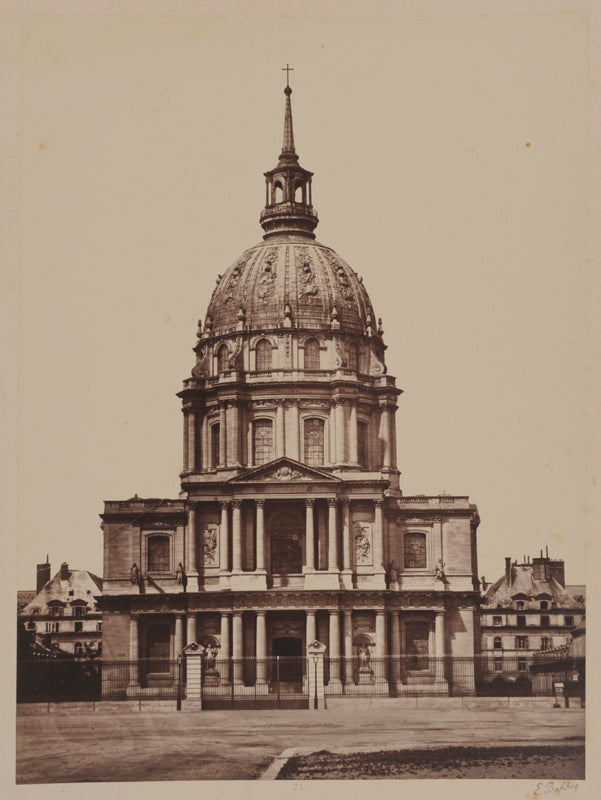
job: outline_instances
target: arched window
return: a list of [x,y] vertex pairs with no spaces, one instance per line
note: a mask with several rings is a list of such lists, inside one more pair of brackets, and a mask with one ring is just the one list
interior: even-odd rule
[[496,649],[502,649],[502,637],[498,636],[495,636],[493,642],[493,648]]
[[540,602],[540,606],[541,610],[547,610],[548,608],[548,602],[543,600],[543,601]]
[[227,371],[229,367],[228,364],[229,351],[226,345],[222,344],[218,351],[217,357],[218,367],[218,373],[221,373]]
[[427,564],[426,551],[426,534],[422,533],[406,533],[404,539],[404,568],[426,568]]
[[255,421],[253,425],[253,435],[254,465],[260,465],[269,462],[273,457],[273,428],[272,421],[267,419],[261,419]]
[[348,359],[349,369],[359,371],[359,348],[356,343],[352,342],[349,346],[348,355]]
[[220,425],[218,423],[212,425],[210,430],[211,434],[210,448],[211,456],[211,468],[216,469],[219,464],[220,444]]
[[358,456],[358,462],[361,467],[368,468],[368,439],[367,434],[368,426],[366,422],[360,421],[357,424],[357,434]]
[[520,600],[516,601],[516,609],[521,610],[525,609],[524,608],[524,601]]
[[148,537],[147,546],[147,567],[148,571],[163,572],[168,572],[170,567],[169,562],[169,546],[170,540],[168,536],[159,534],[160,535],[152,535]]
[[302,203],[303,201],[303,184],[299,182],[295,186],[295,190],[294,199],[296,203]]
[[256,346],[256,370],[261,371],[270,370],[272,366],[272,346],[268,339],[261,339]]
[[304,353],[304,364],[305,370],[320,370],[320,349],[319,342],[315,339],[310,339],[305,342]]
[[316,418],[305,419],[304,426],[304,447],[305,463],[311,465],[323,465],[324,461],[324,421]]
[[283,201],[283,188],[281,182],[277,181],[274,185],[274,200],[275,204],[282,203]]

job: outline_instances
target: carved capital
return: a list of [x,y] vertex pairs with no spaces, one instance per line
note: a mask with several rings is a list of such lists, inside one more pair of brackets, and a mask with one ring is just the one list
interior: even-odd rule
[[233,499],[231,502],[232,508],[235,509],[239,509],[241,505],[242,500],[240,499]]
[[256,507],[259,508],[263,508],[265,504],[265,500],[263,499],[256,499],[255,502]]
[[225,509],[227,510],[229,506],[229,501],[222,501],[224,500],[220,501],[220,505],[221,509]]
[[305,506],[308,508],[312,508],[314,504],[314,498],[305,498]]
[[380,508],[380,510],[383,506],[383,502],[384,502],[382,498],[378,498],[374,499],[374,504],[376,508]]
[[329,498],[328,500],[328,504],[330,508],[335,508],[337,504],[337,499],[335,498]]

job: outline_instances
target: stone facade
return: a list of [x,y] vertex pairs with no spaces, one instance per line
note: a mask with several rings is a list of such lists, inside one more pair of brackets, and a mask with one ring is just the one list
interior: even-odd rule
[[[399,391],[385,367],[383,333],[361,279],[334,251],[313,239],[318,218],[311,201],[311,174],[299,166],[292,133],[291,90],[287,86],[283,148],[276,168],[266,173],[266,206],[261,215],[264,241],[248,250],[218,280],[203,324],[198,324],[195,364],[180,393],[183,415],[183,466],[180,499],[132,499],[106,502],[102,516],[104,536],[104,643],[106,659],[174,658],[195,641],[218,648],[220,659],[302,654],[315,639],[326,645],[328,658],[355,661],[363,647],[375,658],[393,654],[473,656],[478,639],[477,510],[465,496],[403,496],[399,484],[395,421]],[[342,678],[332,671],[330,683]]]

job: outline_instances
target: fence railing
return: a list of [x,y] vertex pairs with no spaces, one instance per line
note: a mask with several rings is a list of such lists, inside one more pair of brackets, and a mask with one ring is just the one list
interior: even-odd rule
[[[562,658],[545,660],[540,657],[499,656],[485,654],[468,657],[409,655],[344,659],[324,658],[324,680],[326,697],[474,696],[554,696],[556,682],[562,682],[567,695],[584,697],[585,659]],[[177,700],[186,698],[186,659],[142,659],[131,661],[48,659],[40,658],[17,661],[17,701],[23,703],[92,700]],[[202,694],[204,699],[229,697],[233,701],[239,696],[269,699],[299,699],[307,693],[307,657],[269,657],[263,659],[252,657],[204,660],[202,671]]]

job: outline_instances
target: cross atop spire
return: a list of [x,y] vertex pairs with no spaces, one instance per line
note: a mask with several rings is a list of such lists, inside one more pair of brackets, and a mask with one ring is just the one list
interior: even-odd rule
[[294,68],[291,67],[287,64],[285,68],[282,68],[282,71],[286,71],[287,73],[287,81],[286,88],[290,88],[289,85],[289,73],[290,71],[294,71]]

